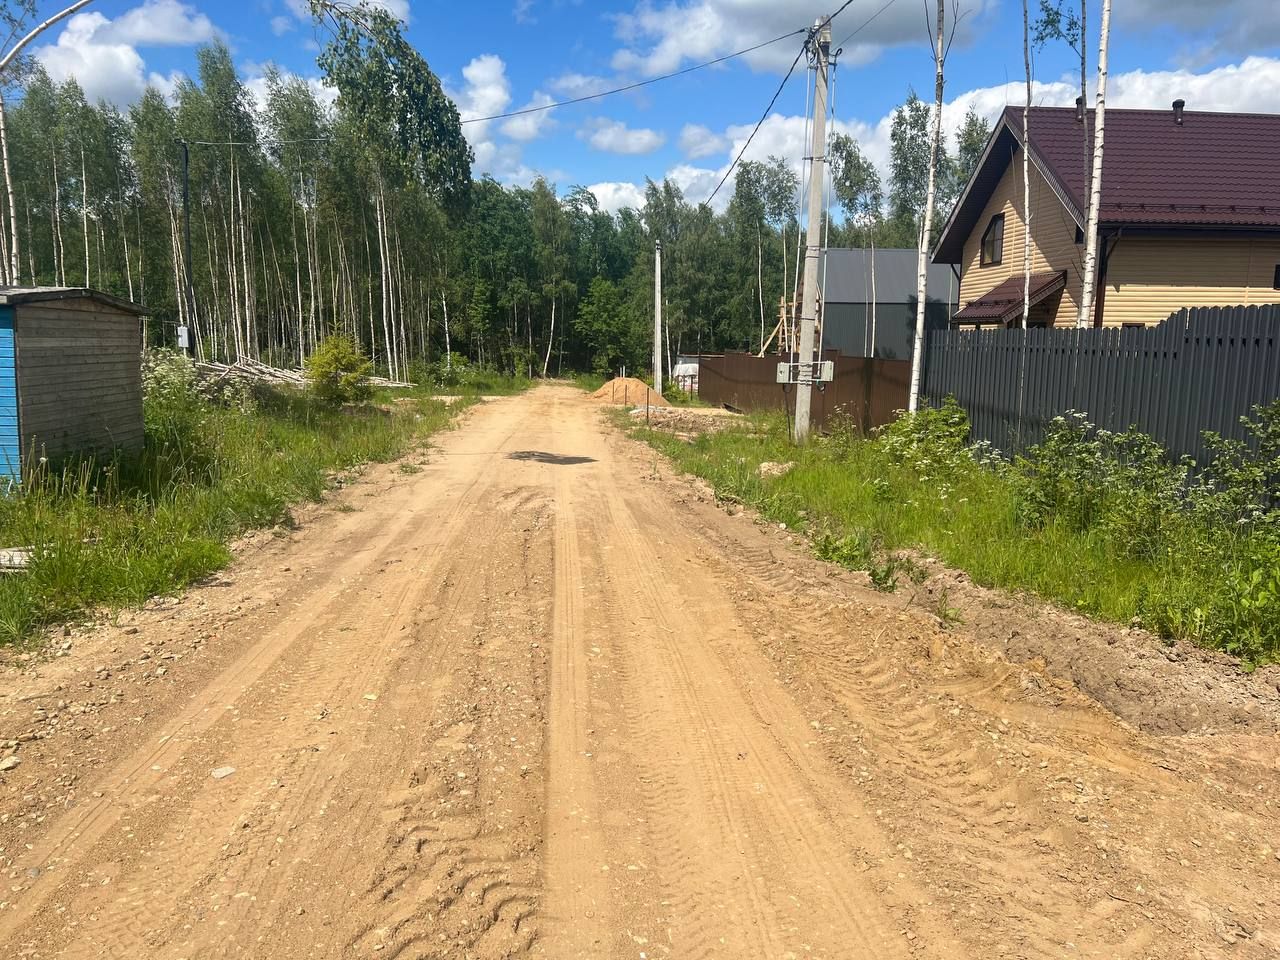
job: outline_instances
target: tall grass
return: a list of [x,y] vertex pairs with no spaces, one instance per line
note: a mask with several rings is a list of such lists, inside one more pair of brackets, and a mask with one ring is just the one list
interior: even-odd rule
[[453,396],[476,397],[486,395],[507,396],[521,393],[532,385],[532,381],[522,373],[507,373],[494,368],[473,363],[462,354],[453,354],[451,363],[441,359],[427,363],[410,364],[409,378],[414,385],[412,389],[394,391],[395,396]]
[[[1135,618],[1164,636],[1184,638],[1238,655],[1246,668],[1280,659],[1280,514],[1275,503],[1275,438],[1267,440],[1268,423],[1280,424],[1280,406],[1258,422],[1262,450],[1222,444],[1218,460],[1197,480],[1189,478],[1186,463],[1170,463],[1148,437],[1095,431],[1079,417],[1063,417],[1044,444],[1012,464],[966,445],[968,431],[963,412],[953,408],[902,420],[871,440],[842,429],[799,450],[790,444],[782,417],[764,417],[687,442],[661,431],[638,428],[635,433],[666,453],[682,469],[710,481],[719,496],[752,505],[769,519],[809,533],[819,554],[873,572],[898,550],[921,548],[984,585],[1025,590],[1090,615],[1127,624]],[[768,461],[794,464],[781,476],[762,476],[759,464]]]
[[420,399],[390,412],[373,406],[331,409],[301,394],[263,390],[214,403],[199,394],[190,366],[175,358],[149,370],[145,406],[148,432],[144,449],[134,456],[51,465],[35,470],[21,489],[0,499],[0,546],[34,548],[28,570],[0,577],[0,644],[21,641],[97,606],[129,606],[181,588],[228,563],[227,541],[248,529],[289,523],[291,504],[319,499],[338,473],[365,463],[393,460],[448,424],[451,414],[443,404]]

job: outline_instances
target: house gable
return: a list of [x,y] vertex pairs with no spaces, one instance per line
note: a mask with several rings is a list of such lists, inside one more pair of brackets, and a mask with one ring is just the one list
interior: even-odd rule
[[[1006,108],[992,133],[976,168],[945,224],[931,262],[956,264],[965,262],[964,249],[971,232],[984,232],[990,219],[983,216],[994,192],[999,189],[1016,160],[1020,184],[1021,148],[1021,119],[1014,117],[1014,108]],[[1039,156],[1034,147],[1034,126],[1031,162],[1042,183],[1068,214],[1077,226],[1084,227],[1085,216],[1072,194],[1062,183],[1049,163]]]
[[[960,304],[962,308],[986,295],[1009,278],[1022,275],[1025,228],[1021,146],[1013,142],[1012,154],[1004,159],[1002,174],[988,193],[984,204],[970,218],[974,224],[960,244],[958,260],[961,266]],[[1083,271],[1083,245],[1075,242],[1078,226],[1075,216],[1061,201],[1052,183],[1033,162],[1031,166],[1031,269],[1033,274],[1065,274],[1066,281],[1060,295],[1042,305],[1032,322],[1074,323],[1078,309]],[[993,219],[1004,216],[1002,254],[997,262],[984,265],[982,261],[982,239]]]

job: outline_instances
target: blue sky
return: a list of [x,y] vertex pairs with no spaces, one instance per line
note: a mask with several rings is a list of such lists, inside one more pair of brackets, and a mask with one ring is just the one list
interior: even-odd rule
[[[793,0],[495,0],[379,0],[408,23],[407,31],[468,117],[496,113],[650,77],[746,47],[807,24],[839,4]],[[468,125],[477,158],[476,172],[523,184],[541,173],[561,186],[588,184],[610,209],[636,200],[646,178],[672,177],[695,202],[706,197],[758,118],[801,43],[798,36],[727,64],[591,103],[555,109],[521,121]],[[76,75],[88,93],[126,105],[150,82],[167,90],[176,74],[192,69],[196,46],[221,35],[251,84],[269,61],[303,77],[316,77],[316,37],[296,0],[192,0],[101,0],[60,26],[34,51],[56,77]],[[1181,95],[1191,108],[1280,112],[1280,4],[1272,0],[1121,0],[1113,21],[1109,104],[1162,108]],[[930,99],[934,82],[921,0],[896,0],[844,47],[835,92],[838,127],[857,136],[870,156],[883,165],[887,160],[888,117],[911,85]],[[993,117],[1004,104],[1022,101],[1021,5],[997,0],[959,0],[963,17],[948,61],[945,124],[952,129],[969,106]],[[804,74],[798,70],[747,155],[760,158],[777,153],[798,165],[803,135]],[[1076,95],[1078,60],[1059,44],[1036,53],[1034,102],[1070,104]],[[883,7],[886,0],[856,0],[832,25],[837,43]],[[1091,77],[1100,4],[1091,0]]]

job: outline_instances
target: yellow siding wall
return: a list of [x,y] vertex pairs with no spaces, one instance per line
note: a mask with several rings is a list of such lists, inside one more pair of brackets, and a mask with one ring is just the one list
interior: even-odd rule
[[1276,268],[1280,263],[1280,240],[1139,236],[1120,236],[1108,260],[1105,282],[1104,325],[1117,326],[1126,323],[1156,324],[1183,307],[1280,303],[1280,291],[1273,289]]
[[[961,306],[980,297],[1005,279],[1022,273],[1024,236],[1022,160],[1020,149],[1014,157],[965,244],[960,299]],[[1067,270],[1067,284],[1061,299],[1055,323],[1059,325],[1073,325],[1076,321],[1082,278],[1083,244],[1077,245],[1074,241],[1077,225],[1033,163],[1031,167],[1031,195],[1032,271],[1036,273]],[[992,217],[1002,211],[1005,215],[1003,257],[1000,265],[980,266],[981,239]]]

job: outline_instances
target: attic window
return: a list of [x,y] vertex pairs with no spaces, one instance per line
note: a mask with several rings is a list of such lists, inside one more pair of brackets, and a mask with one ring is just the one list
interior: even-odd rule
[[1074,243],[1078,245],[1083,243],[1084,237],[1083,229],[1076,225],[1074,236]]
[[1004,225],[1004,213],[993,216],[983,235],[981,249],[980,265],[985,266],[1002,264]]
[[1273,282],[1273,289],[1280,290],[1280,264],[1276,264]]

